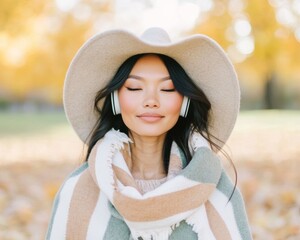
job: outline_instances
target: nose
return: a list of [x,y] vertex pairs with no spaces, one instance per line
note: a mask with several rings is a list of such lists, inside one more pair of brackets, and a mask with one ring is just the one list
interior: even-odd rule
[[157,94],[153,91],[151,91],[146,93],[145,92],[145,97],[144,99],[143,106],[147,108],[158,108],[160,106],[159,101]]

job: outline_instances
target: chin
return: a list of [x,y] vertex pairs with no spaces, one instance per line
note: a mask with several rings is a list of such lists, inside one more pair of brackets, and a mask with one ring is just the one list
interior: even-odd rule
[[158,137],[164,135],[168,132],[169,129],[165,130],[161,130],[155,129],[156,130],[150,129],[146,129],[148,130],[142,129],[134,129],[130,130],[130,131],[137,135],[138,135],[142,137]]
[[142,137],[156,137],[166,134],[166,132],[155,132],[151,131],[153,132],[143,131],[141,132],[135,132],[136,134]]
[[127,125],[125,121],[125,124],[131,132],[139,136],[144,137],[158,137],[164,135],[171,129],[175,126],[176,122],[175,121],[173,122],[167,122],[167,124],[163,122],[156,123],[150,124],[142,124],[139,122],[128,122],[128,124]]

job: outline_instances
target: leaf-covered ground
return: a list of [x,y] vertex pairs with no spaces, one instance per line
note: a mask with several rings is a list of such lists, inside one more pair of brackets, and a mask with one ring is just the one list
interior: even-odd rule
[[[273,240],[293,240],[300,239],[300,166],[300,114],[296,112],[248,112],[240,115],[238,122],[228,143],[231,155],[238,172],[238,185],[243,194],[254,239]],[[12,134],[8,132],[0,137],[0,240],[19,240],[28,239],[37,240],[44,239],[54,196],[64,178],[81,162],[83,151],[83,146],[69,127],[65,124],[55,124],[46,131],[38,131],[31,134]],[[228,169],[232,174],[232,169]]]

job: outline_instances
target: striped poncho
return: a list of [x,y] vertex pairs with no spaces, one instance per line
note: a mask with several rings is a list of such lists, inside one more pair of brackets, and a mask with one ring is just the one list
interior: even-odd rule
[[174,142],[172,146],[167,181],[155,189],[144,194],[141,193],[128,168],[131,160],[129,144],[131,140],[123,133],[111,129],[94,147],[87,162],[80,167],[68,177],[55,198],[52,217],[50,221],[46,238],[47,240],[78,239],[101,240],[99,239],[115,240],[159,240],[176,239],[194,240],[198,239],[213,240],[245,240],[252,239],[242,198],[237,188],[229,202],[229,197],[233,189],[233,185],[222,168],[219,158],[212,152],[200,134],[192,136],[191,147],[194,156],[187,166],[184,156]]

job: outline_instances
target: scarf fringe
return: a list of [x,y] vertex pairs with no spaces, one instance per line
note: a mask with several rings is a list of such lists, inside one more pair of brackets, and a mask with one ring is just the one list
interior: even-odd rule
[[177,223],[173,225],[162,229],[148,230],[143,231],[139,231],[132,229],[131,230],[131,235],[134,240],[142,240],[140,239],[147,240],[168,240],[170,235],[171,235],[175,228],[179,226],[179,223]]
[[203,239],[211,240],[215,240],[215,238],[212,232],[211,232],[209,224],[207,215],[206,210],[204,205],[203,205],[197,209],[190,217],[186,218],[185,222],[191,226],[193,231],[198,234],[198,240]]
[[[99,185],[102,190],[107,189],[106,194],[110,201],[112,201],[113,194],[112,191],[117,188],[116,187],[116,182],[114,178],[114,171],[112,166],[114,155],[115,157],[116,151],[117,152],[124,148],[124,143],[134,142],[127,136],[127,135],[121,132],[114,129],[111,129],[110,131],[106,133],[102,143],[101,142],[101,146],[100,150],[98,149],[99,153],[96,158],[99,159],[96,161],[101,163],[102,159],[106,159],[106,163],[105,168],[106,168],[105,173],[101,174],[95,174],[98,175],[105,175],[108,177],[106,178],[107,182],[105,183],[105,181],[105,180],[100,181],[100,179],[97,179]],[[98,172],[103,171],[102,167],[98,167]],[[109,183],[111,187],[106,186],[108,185],[105,184],[108,183]]]

